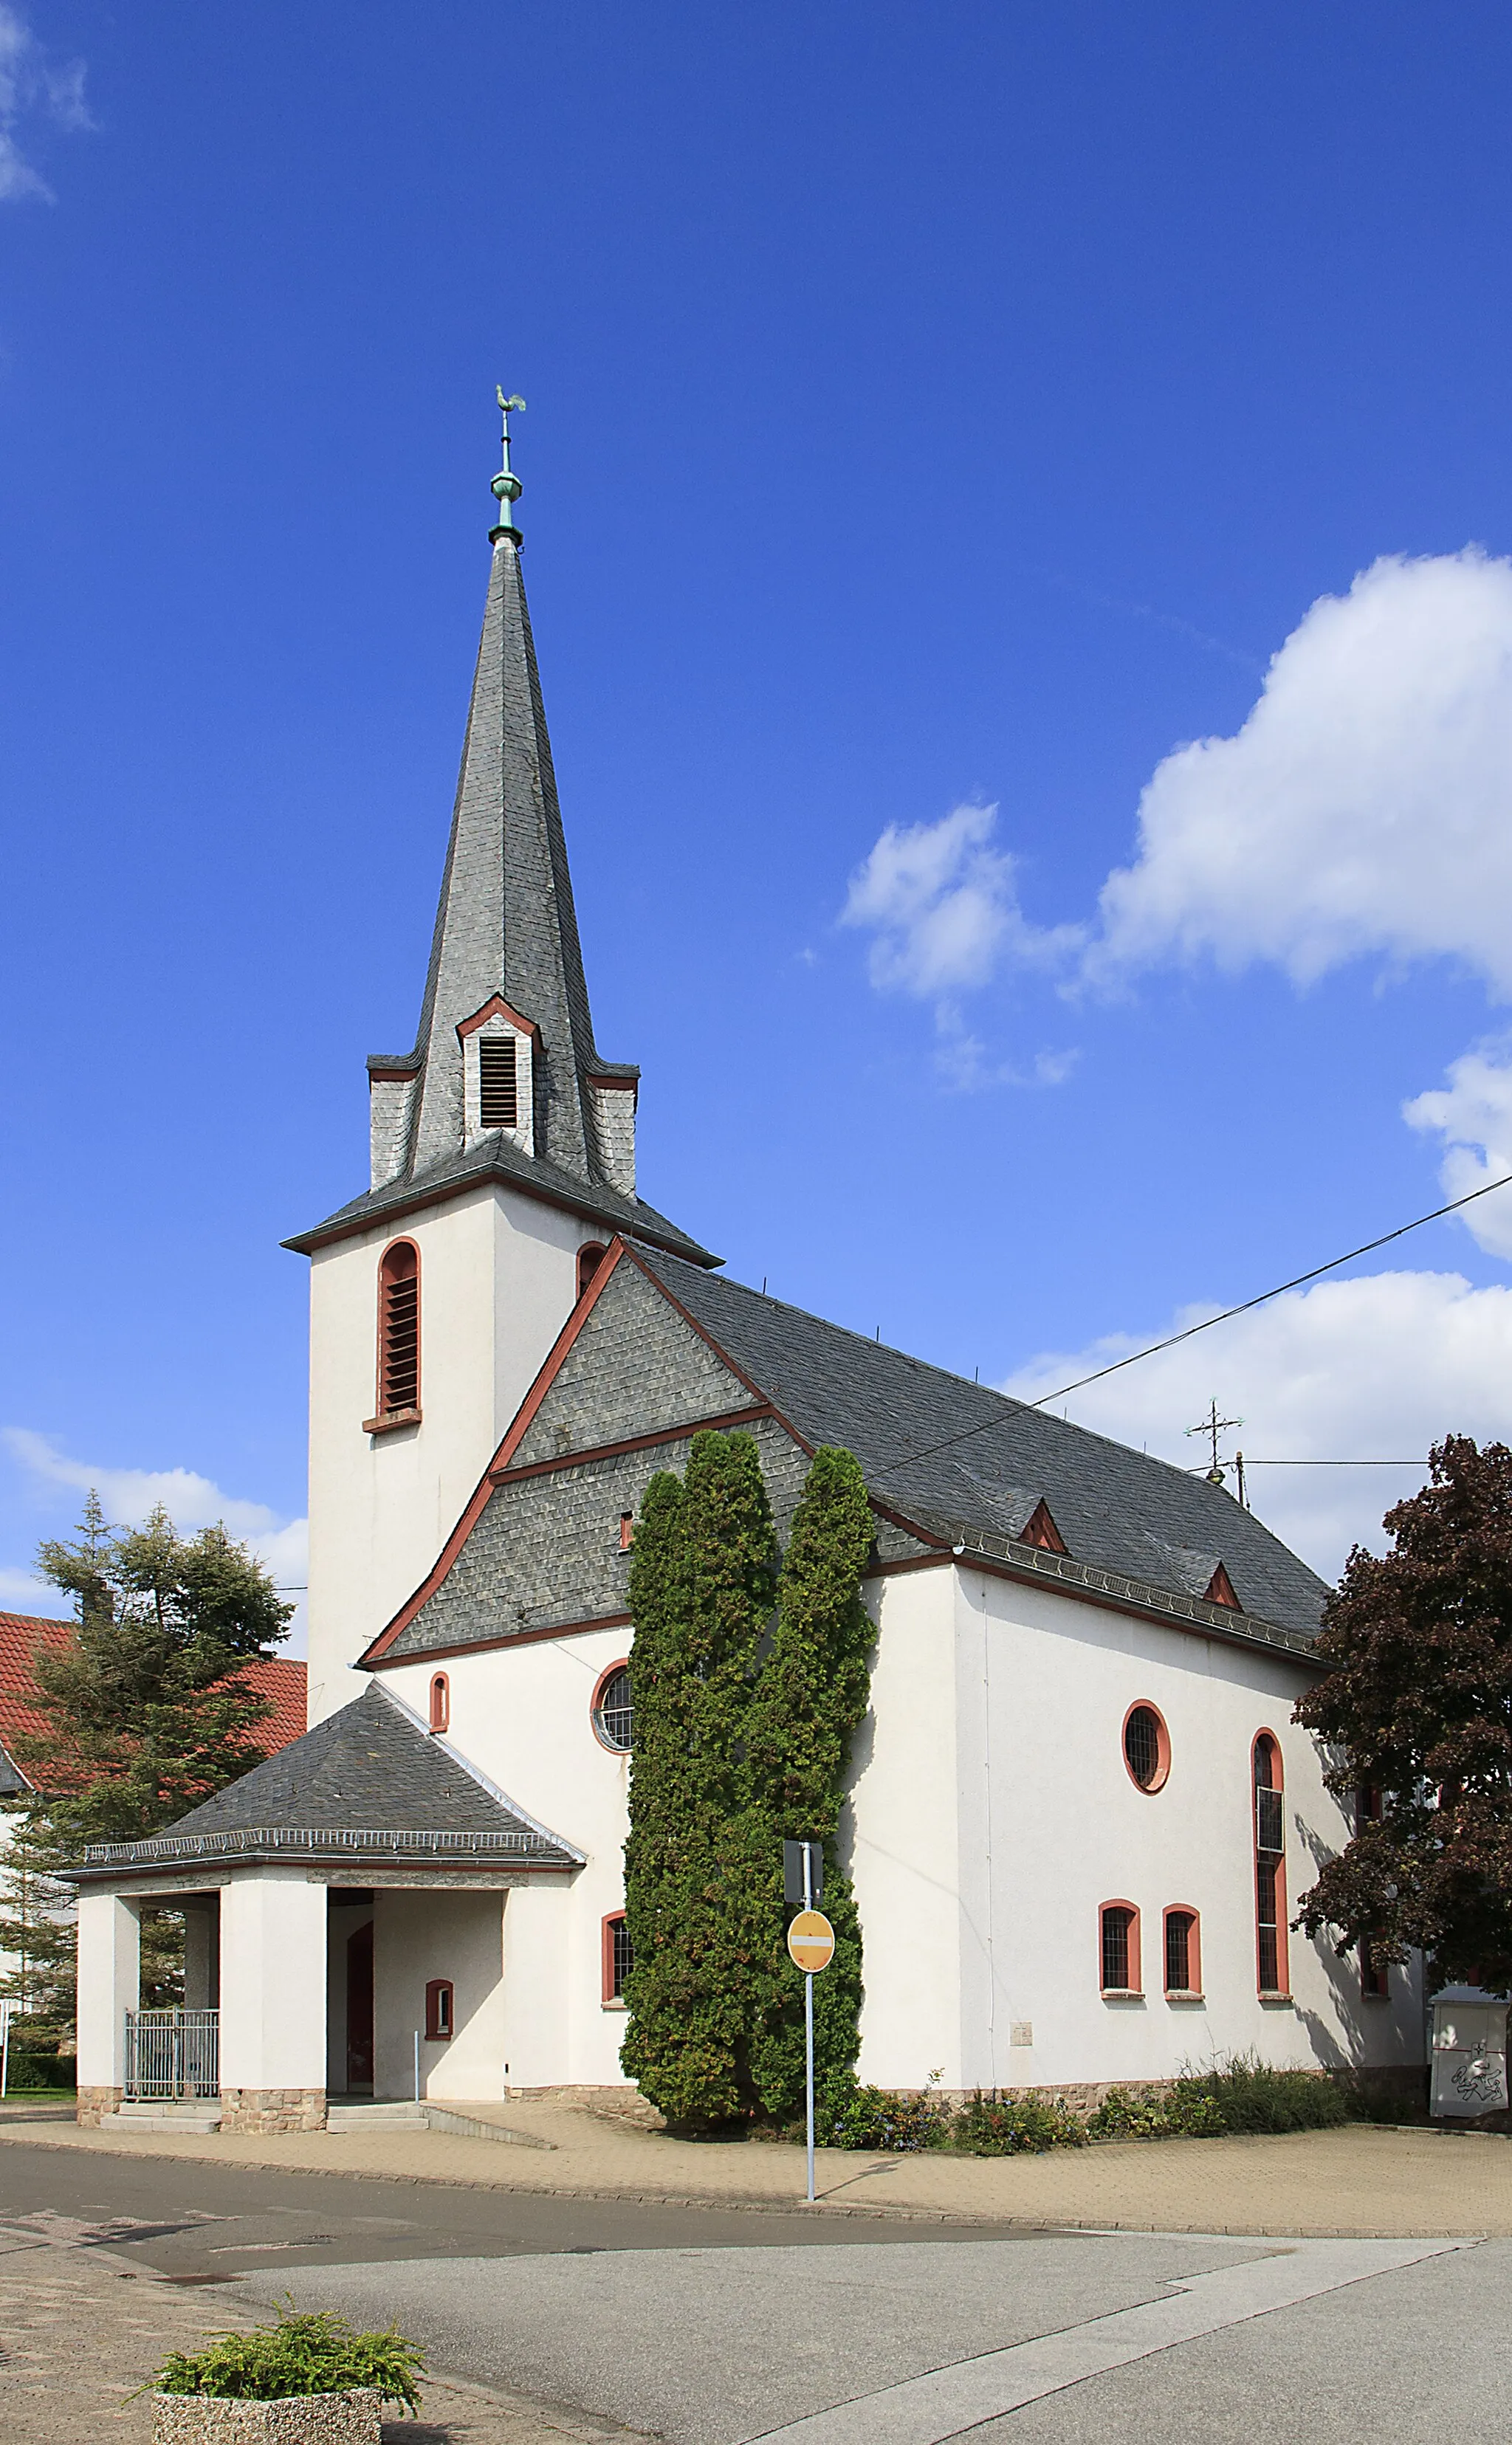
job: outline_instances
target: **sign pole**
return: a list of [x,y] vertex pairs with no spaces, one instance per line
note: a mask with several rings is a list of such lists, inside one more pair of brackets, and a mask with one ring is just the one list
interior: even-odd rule
[[[805,1970],[806,2100],[807,2104],[807,2204],[815,2204],[814,2156],[815,2152],[814,2055],[813,2022],[813,1971]],[[804,1906],[806,1911],[812,1907],[812,1847],[806,1842],[804,1846]]]
[[789,1906],[800,1900],[802,1905],[787,1930],[787,1949],[792,1961],[805,1978],[805,1997],[807,2203],[815,2204],[815,2109],[813,1978],[832,1961],[836,1943],[831,1924],[813,1905],[823,1894],[824,1868],[822,1845],[816,1841],[784,1840],[784,1903]]

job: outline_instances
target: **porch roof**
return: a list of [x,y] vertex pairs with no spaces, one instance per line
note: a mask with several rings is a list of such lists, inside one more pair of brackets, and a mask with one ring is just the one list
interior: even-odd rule
[[584,1864],[584,1854],[520,1810],[447,1741],[426,1732],[406,1708],[379,1684],[158,1836],[135,1841],[89,1845],[69,1879],[89,1882],[132,1872],[308,1859],[359,1868],[395,1862],[545,1872],[571,1870]]

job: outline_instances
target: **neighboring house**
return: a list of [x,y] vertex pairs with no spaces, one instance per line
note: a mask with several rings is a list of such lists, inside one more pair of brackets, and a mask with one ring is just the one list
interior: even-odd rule
[[[14,1753],[17,1744],[47,1738],[49,1720],[38,1702],[33,1669],[37,1652],[65,1646],[74,1632],[72,1620],[0,1612],[0,1802],[15,1799],[36,1784],[39,1771],[34,1764],[23,1764]],[[273,1714],[256,1728],[259,1744],[271,1753],[302,1737],[307,1726],[306,1668],[303,1662],[276,1658],[249,1664],[244,1677],[273,1704]],[[0,1978],[9,1974],[15,1958],[0,1950]],[[5,1817],[0,1813],[0,1871],[3,1875],[6,1845]]]
[[[318,2125],[328,2095],[403,2094],[418,2063],[432,2098],[494,2099],[515,2087],[623,2084],[623,1860],[629,1745],[627,1568],[635,1518],[653,1472],[681,1466],[700,1427],[754,1433],[783,1534],[814,1446],[842,1443],[863,1463],[877,1525],[867,1592],[880,1633],[843,1832],[866,1940],[861,2076],[887,2084],[1056,2088],[1146,2079],[1238,2048],[1305,2065],[1420,2063],[1424,2014],[1414,1972],[1381,1979],[1287,1932],[1297,1895],[1352,1830],[1292,1709],[1310,1683],[1323,1583],[1220,1486],[728,1281],[708,1251],[640,1197],[635,1167],[636,1070],[596,1051],[514,527],[498,524],[434,944],[414,1049],[370,1059],[371,1185],[289,1245],[311,1261],[309,1733],[155,1841],[97,1848],[81,1867],[80,2114],[96,2118],[121,2094],[139,1899],[172,1893],[218,1921],[221,2111],[228,2127]],[[916,1160],[907,1123],[854,1193],[884,1228],[888,1165]],[[790,1033],[773,1047],[774,1097],[786,1061],[823,1057]]]

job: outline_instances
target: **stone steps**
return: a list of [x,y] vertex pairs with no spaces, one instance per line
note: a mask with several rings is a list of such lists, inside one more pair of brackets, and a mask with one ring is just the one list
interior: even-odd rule
[[222,2111],[216,2101],[208,2099],[178,2106],[168,2102],[124,2102],[101,2119],[102,2130],[128,2130],[201,2135],[219,2130]]
[[364,2131],[377,2129],[425,2129],[429,2127],[422,2104],[410,2100],[328,2104],[326,2128],[332,2131]]

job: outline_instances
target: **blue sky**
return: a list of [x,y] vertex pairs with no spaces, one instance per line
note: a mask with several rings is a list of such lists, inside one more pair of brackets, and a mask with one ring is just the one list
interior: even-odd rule
[[[185,1522],[221,1511],[296,1577],[304,1495],[305,1267],[277,1245],[364,1185],[366,1054],[411,1040],[484,585],[495,379],[522,391],[520,523],[602,1049],[642,1062],[644,1190],[750,1280],[949,1366],[1039,1391],[1198,1311],[1244,1297],[1512,1166],[1512,383],[1506,307],[1512,26],[1501,9],[895,6],[495,5],[112,8],[0,7],[0,452],[6,1271],[13,1290],[0,1396],[0,1602],[30,1603],[29,1556],[97,1481],[121,1517],[161,1489]],[[1512,1189],[1335,1283],[1119,1378],[1072,1412],[1188,1461],[1184,1429],[1215,1394],[1261,1457],[1412,1457],[1447,1428],[1512,1428]],[[1413,1472],[1273,1471],[1256,1506],[1328,1571]]]

